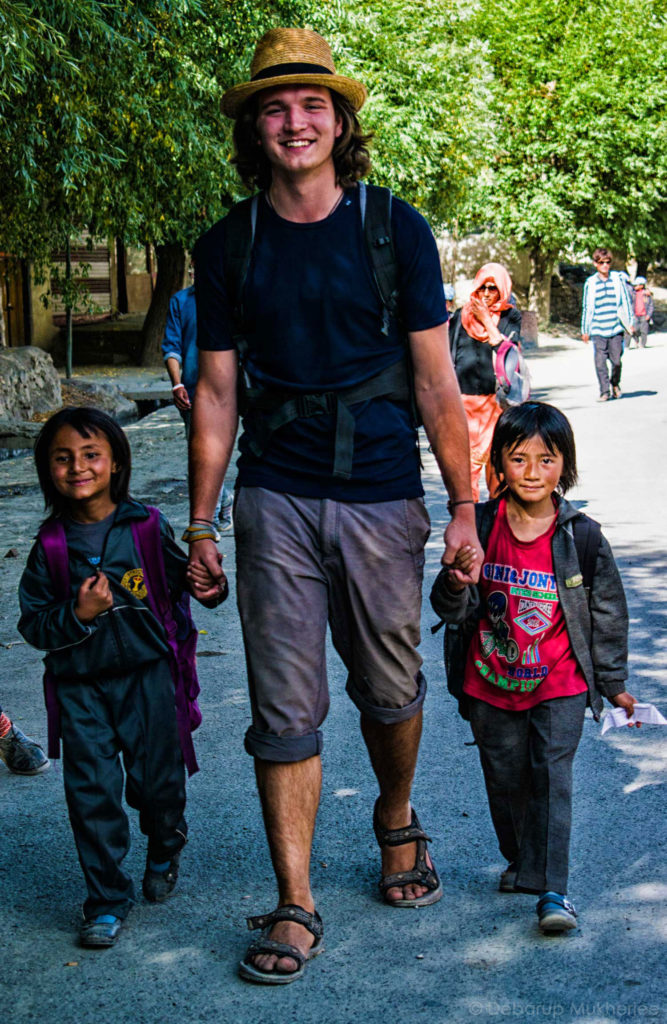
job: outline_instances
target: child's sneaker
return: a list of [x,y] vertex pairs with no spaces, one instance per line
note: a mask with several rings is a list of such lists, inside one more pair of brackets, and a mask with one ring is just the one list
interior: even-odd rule
[[574,905],[563,895],[553,892],[546,892],[540,898],[537,903],[536,909],[539,927],[544,933],[557,933],[575,928],[577,915]]
[[155,866],[147,853],[146,867],[142,883],[143,896],[150,902],[162,902],[172,893],[177,883],[181,850],[172,857],[161,870]]
[[22,733],[13,723],[8,733],[0,739],[0,757],[11,772],[21,775],[35,775],[47,769],[50,763],[40,745]]
[[229,502],[221,506],[218,519],[218,524],[220,532],[226,532],[232,529],[233,525],[232,511],[233,507],[233,499],[230,499]]
[[85,920],[81,924],[79,932],[80,944],[87,948],[108,948],[114,945],[122,925],[122,920],[112,915],[100,915],[96,917]]
[[516,892],[517,867],[516,863],[512,862],[507,867],[501,874],[498,888],[500,892],[511,893]]

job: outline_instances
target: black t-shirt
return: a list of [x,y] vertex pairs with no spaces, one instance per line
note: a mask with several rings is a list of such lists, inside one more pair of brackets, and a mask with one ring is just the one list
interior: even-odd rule
[[[383,335],[383,308],[375,287],[362,231],[357,189],[351,189],[332,215],[319,222],[303,224],[283,220],[260,198],[256,238],[244,293],[249,370],[256,381],[298,393],[348,388],[367,380],[405,356],[405,341],[396,323]],[[260,459],[248,450],[248,422],[241,438],[238,483],[303,496],[374,502],[422,495],[415,432],[407,405],[379,398],[352,406],[356,423],[352,476],[349,481],[333,478],[335,418],[327,415],[297,420],[278,429]],[[392,200],[392,230],[399,267],[401,320],[408,331],[424,331],[447,321],[438,254],[430,229],[423,217],[403,201]],[[201,238],[196,246],[198,347],[205,350],[228,350],[234,347],[223,265],[225,223],[222,219]]]

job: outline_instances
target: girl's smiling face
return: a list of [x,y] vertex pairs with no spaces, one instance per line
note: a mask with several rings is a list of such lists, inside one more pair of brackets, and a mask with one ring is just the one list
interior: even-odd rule
[[115,506],[110,493],[111,477],[117,470],[110,443],[104,434],[90,430],[90,437],[84,437],[69,425],[63,425],[55,434],[49,453],[49,463],[51,478],[56,489],[69,503],[82,502],[94,509],[101,519],[110,514]]
[[502,475],[512,498],[523,506],[530,506],[532,512],[548,511],[552,508],[551,495],[557,488],[563,472],[564,460],[559,451],[551,452],[539,434],[519,442],[511,451],[506,446],[502,451]]

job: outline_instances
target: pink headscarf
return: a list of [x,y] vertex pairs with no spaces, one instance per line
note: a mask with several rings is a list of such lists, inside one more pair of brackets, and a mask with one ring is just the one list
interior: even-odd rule
[[[498,300],[489,307],[489,312],[495,325],[499,322],[501,312],[511,306],[510,300],[512,288],[511,276],[502,264],[491,262],[482,266],[476,274],[471,295],[471,299],[475,296],[482,285],[489,282],[495,284],[499,292]],[[462,306],[461,315],[462,324],[468,335],[480,341],[487,342],[489,338],[487,330],[473,314],[470,300]]]

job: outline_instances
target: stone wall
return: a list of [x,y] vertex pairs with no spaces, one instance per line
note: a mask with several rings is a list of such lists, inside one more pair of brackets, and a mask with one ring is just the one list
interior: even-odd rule
[[0,419],[14,421],[28,420],[36,413],[49,411],[62,406],[62,397],[60,380],[50,355],[36,347],[31,346],[0,351]]

